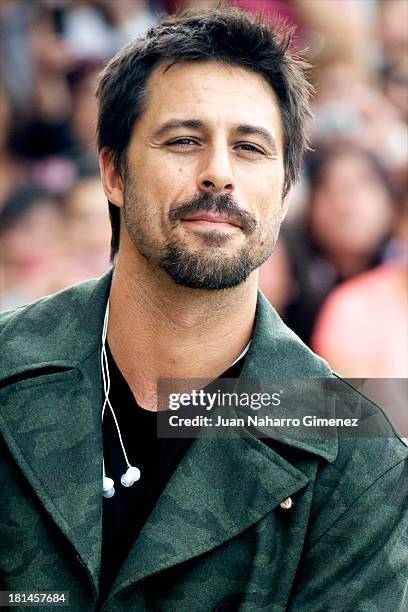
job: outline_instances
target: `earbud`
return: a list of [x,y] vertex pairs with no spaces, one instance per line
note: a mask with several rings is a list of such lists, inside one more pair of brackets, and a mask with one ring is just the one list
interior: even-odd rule
[[124,487],[128,487],[132,486],[135,482],[139,480],[141,475],[140,471],[137,467],[129,466],[125,474],[122,475],[121,479],[121,483]]
[[[129,466],[126,472],[122,475],[121,479],[121,483],[124,487],[128,487],[132,486],[135,482],[139,480],[141,476],[141,472],[138,468],[133,466]],[[103,478],[103,496],[106,498],[111,498],[115,495],[114,480],[111,478],[104,475]]]
[[103,476],[103,496],[106,498],[110,498],[114,496],[115,492],[113,479],[110,478],[106,476]]

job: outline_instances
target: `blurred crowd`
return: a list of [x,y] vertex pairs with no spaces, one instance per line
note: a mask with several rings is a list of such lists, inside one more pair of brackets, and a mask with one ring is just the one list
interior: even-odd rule
[[[312,145],[306,156],[301,179],[291,193],[291,207],[275,252],[261,269],[260,282],[263,291],[290,327],[342,375],[352,377],[408,377],[408,200],[407,196],[408,126],[408,2],[404,0],[233,0],[229,3],[281,18],[297,26],[295,44],[305,52],[312,66],[309,73],[314,85]],[[1,310],[24,304],[85,279],[101,275],[109,269],[110,228],[107,204],[99,179],[95,140],[96,108],[94,94],[97,76],[106,61],[120,48],[155,23],[158,15],[184,5],[212,6],[212,1],[152,0],[0,0],[1,85],[0,90],[0,266]]]

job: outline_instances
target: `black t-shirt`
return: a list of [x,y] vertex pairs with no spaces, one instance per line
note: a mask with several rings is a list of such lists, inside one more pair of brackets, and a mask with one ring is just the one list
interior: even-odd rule
[[[106,475],[115,481],[115,495],[111,498],[103,498],[103,522],[99,604],[103,602],[113,583],[136,538],[156,503],[158,498],[193,440],[189,438],[157,438],[157,413],[143,409],[137,403],[130,388],[113,359],[108,346],[106,346],[111,384],[109,396],[120,430],[125,450],[131,465],[139,468],[141,472],[141,479],[128,488],[121,486],[120,480],[127,468],[117,431],[110,409],[106,406],[103,424],[103,448]],[[245,357],[242,357],[222,375],[222,378],[237,378],[241,371]]]

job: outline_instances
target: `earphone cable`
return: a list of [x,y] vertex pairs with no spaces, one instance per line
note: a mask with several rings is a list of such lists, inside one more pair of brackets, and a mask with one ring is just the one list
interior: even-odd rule
[[[102,414],[101,417],[103,422],[106,405],[108,405],[114,420],[118,435],[123,454],[128,468],[132,467],[131,466],[126,453],[117,419],[109,398],[109,393],[111,384],[107,357],[105,345],[107,334],[107,328],[109,312],[109,301],[108,299],[105,315],[102,338],[102,349],[101,353],[102,371],[103,382],[104,386],[105,398],[102,410]],[[105,468],[103,462],[103,469],[105,475]]]

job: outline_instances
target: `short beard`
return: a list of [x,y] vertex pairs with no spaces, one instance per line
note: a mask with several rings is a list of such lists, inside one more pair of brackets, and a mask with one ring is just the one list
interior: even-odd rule
[[[250,274],[266,260],[272,252],[276,242],[280,223],[276,222],[266,243],[257,242],[256,238],[259,231],[257,224],[248,213],[240,210],[230,195],[216,195],[206,192],[187,202],[181,204],[170,212],[170,224],[176,226],[186,213],[192,213],[196,211],[226,214],[237,220],[249,241],[234,255],[218,252],[203,253],[188,248],[182,240],[168,242],[163,245],[152,244],[150,239],[149,222],[144,211],[137,210],[138,196],[134,181],[128,176],[125,182],[125,197],[124,216],[128,232],[136,248],[150,263],[154,263],[166,272],[175,283],[190,288],[209,290],[222,290],[236,287],[246,281]],[[219,248],[232,237],[215,231],[201,232],[201,238],[208,247]],[[140,223],[142,215],[146,223]]]
[[249,275],[254,269],[253,262],[246,251],[242,252],[234,257],[223,254],[211,257],[197,253],[191,253],[184,249],[178,244],[173,243],[166,246],[166,254],[160,261],[161,266],[177,284],[192,288],[211,290],[219,290],[233,288],[246,281]]

